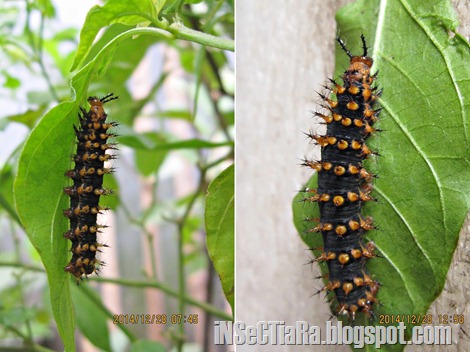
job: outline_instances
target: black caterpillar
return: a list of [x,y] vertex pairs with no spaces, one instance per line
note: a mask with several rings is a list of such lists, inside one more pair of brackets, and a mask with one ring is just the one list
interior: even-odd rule
[[377,301],[376,297],[380,284],[373,280],[365,267],[366,261],[375,256],[373,242],[364,243],[363,237],[367,231],[374,229],[372,218],[363,216],[361,211],[364,202],[375,200],[370,195],[372,188],[372,180],[374,176],[363,167],[363,160],[376,153],[370,150],[365,143],[368,137],[377,130],[372,127],[377,120],[381,109],[373,109],[374,104],[382,92],[372,85],[377,75],[371,73],[373,59],[367,56],[367,48],[364,36],[362,34],[363,56],[353,56],[340,38],[336,38],[341,47],[350,59],[350,65],[342,77],[343,85],[331,80],[333,86],[330,88],[336,96],[337,100],[332,100],[327,96],[320,94],[321,98],[328,104],[323,107],[330,112],[325,114],[316,111],[315,115],[323,119],[328,131],[322,136],[311,133],[307,135],[321,146],[321,161],[304,160],[304,165],[318,171],[318,190],[305,190],[311,194],[303,200],[318,203],[320,212],[320,223],[308,232],[321,232],[324,244],[321,255],[317,257],[316,261],[326,261],[329,271],[328,284],[319,291],[334,292],[337,300],[336,315],[346,315],[350,321],[354,321],[358,311],[374,318],[373,306]]
[[96,258],[96,252],[107,245],[97,242],[97,234],[103,226],[97,224],[97,214],[108,208],[99,206],[100,196],[110,194],[111,190],[102,188],[103,180],[103,175],[111,173],[112,169],[104,167],[104,162],[113,159],[114,155],[106,154],[106,150],[115,148],[115,143],[107,143],[108,138],[116,136],[107,130],[118,124],[111,122],[105,123],[107,116],[102,105],[117,98],[111,93],[100,99],[96,97],[89,97],[88,102],[91,106],[89,112],[81,107],[78,115],[80,124],[79,128],[74,126],[75,134],[78,140],[77,145],[77,151],[73,158],[75,165],[74,169],[68,171],[64,174],[73,180],[73,186],[65,187],[64,191],[70,198],[70,208],[64,210],[64,215],[70,219],[70,228],[63,236],[72,241],[71,249],[72,257],[69,263],[64,269],[75,277],[78,283],[81,278],[99,270],[99,266],[104,264]]

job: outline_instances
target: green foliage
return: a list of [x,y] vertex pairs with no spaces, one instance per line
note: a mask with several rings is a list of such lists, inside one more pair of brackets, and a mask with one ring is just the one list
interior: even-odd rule
[[[375,243],[379,257],[368,262],[368,269],[382,285],[378,297],[384,306],[377,309],[378,314],[403,315],[423,314],[442,291],[457,240],[470,203],[470,180],[468,135],[470,131],[466,117],[470,111],[468,100],[470,95],[469,66],[461,64],[470,60],[469,43],[455,31],[459,22],[449,1],[422,2],[393,0],[386,3],[378,1],[359,1],[341,10],[337,15],[340,32],[352,53],[360,52],[360,34],[364,34],[374,59],[374,70],[379,70],[377,81],[383,91],[380,103],[383,109],[378,127],[384,131],[371,138],[370,147],[381,155],[370,159],[365,166],[380,177],[374,181],[374,195],[379,203],[366,204],[364,213],[372,216],[379,230],[368,233],[367,237]],[[305,231],[310,225],[301,219],[319,217],[317,206],[301,202],[302,195],[298,194],[294,202],[294,221],[305,242],[312,248],[322,246],[320,236],[306,235]],[[337,76],[347,67],[347,56],[337,47]],[[404,346],[386,346],[386,350],[401,350]],[[307,184],[316,189],[316,175]]]
[[231,306],[234,312],[234,298],[235,294],[234,275],[234,208],[235,204],[234,193],[234,165],[231,165],[214,179],[209,186],[206,198],[206,209],[205,218],[207,237],[207,246],[210,257],[221,280],[225,295]]
[[[137,181],[123,181],[122,177],[105,176],[105,186],[116,193],[103,199],[103,204],[122,212],[129,227],[131,223],[141,232],[147,254],[152,263],[132,284],[124,279],[116,284],[158,288],[178,300],[181,313],[185,313],[188,305],[200,307],[209,314],[228,316],[210,304],[190,298],[186,289],[186,276],[194,270],[208,270],[207,256],[196,235],[203,232],[203,209],[200,201],[214,175],[220,172],[220,163],[233,161],[232,123],[226,123],[233,115],[233,82],[219,80],[221,69],[226,70],[228,62],[224,54],[218,56],[217,49],[233,48],[233,40],[227,38],[222,28],[204,31],[204,21],[225,23],[224,15],[234,10],[222,1],[204,1],[209,14],[196,14],[188,2],[109,0],[102,5],[91,8],[80,31],[80,39],[77,49],[64,54],[63,44],[75,44],[76,28],[66,28],[45,37],[42,25],[55,18],[56,12],[50,1],[33,2],[26,9],[27,24],[23,36],[15,39],[23,44],[16,47],[14,39],[4,45],[4,54],[10,62],[21,62],[29,71],[39,67],[38,77],[43,79],[47,92],[35,88],[27,89],[28,108],[26,112],[5,117],[2,121],[2,128],[18,122],[28,129],[26,139],[2,167],[0,175],[0,215],[24,230],[34,249],[28,247],[33,265],[23,264],[21,255],[8,259],[0,258],[0,265],[16,267],[42,272],[39,257],[47,275],[40,274],[35,278],[44,284],[46,276],[50,293],[50,307],[66,351],[75,351],[76,325],[89,341],[102,350],[111,350],[113,336],[107,330],[112,315],[86,281],[78,287],[64,268],[70,257],[70,242],[61,236],[70,226],[61,212],[70,205],[62,190],[69,182],[63,173],[72,167],[70,157],[75,150],[73,127],[77,122],[79,106],[86,108],[86,96],[114,92],[120,99],[106,106],[110,119],[119,122],[116,141],[126,154],[131,150],[134,169],[139,181],[152,185],[151,203],[137,212],[127,209],[125,196]],[[158,47],[180,53],[179,64],[190,70],[184,88],[192,105],[160,108],[162,89],[171,89],[173,71],[162,70],[163,64],[153,63],[156,72],[162,71],[145,96],[136,101],[127,89],[149,50]],[[200,184],[189,194],[160,205],[160,168],[179,152],[192,166]],[[179,291],[172,289],[172,284],[161,284],[157,273],[156,258],[166,250],[160,247],[158,254],[153,251],[153,233],[148,229],[166,223],[179,225],[174,239],[185,243],[172,261],[165,264],[165,268],[178,267]],[[23,339],[24,345],[41,349],[32,337],[17,333],[14,324],[29,324],[34,317],[16,314],[15,306],[4,313],[19,319],[9,325],[9,336]],[[166,350],[161,343],[136,339],[135,332],[122,325],[117,325],[129,341],[130,350]],[[28,84],[5,68],[2,73],[5,78],[4,88],[16,92]],[[178,333],[170,332],[167,345],[183,350],[184,325],[176,325]],[[165,128],[169,121],[180,122],[192,132],[193,137],[186,138]],[[136,121],[141,116],[153,120],[158,128],[142,133],[134,129]],[[37,29],[31,26],[28,19],[35,13],[40,14],[42,26]],[[219,101],[222,97],[231,101],[232,108],[219,110]],[[55,78],[51,78],[49,66],[44,65],[44,56],[54,64]],[[157,110],[147,115],[147,106],[154,106]],[[123,264],[134,259],[122,257]],[[216,48],[210,50],[197,42]],[[219,92],[212,98],[208,91]],[[189,52],[193,63],[186,59]],[[16,11],[5,9],[4,14]],[[206,63],[210,57],[214,64]],[[131,240],[140,243],[139,237]],[[0,320],[0,326],[8,323]]]
[[136,1],[109,0],[102,6],[96,6],[91,9],[88,14],[80,34],[80,42],[71,71],[77,69],[87,55],[91,48],[94,40],[100,29],[115,23],[125,24],[131,26],[141,24],[147,18],[152,19],[156,17],[156,10],[151,0]]
[[133,352],[165,352],[166,350],[164,346],[160,343],[155,341],[145,340],[139,340],[132,344],[131,347],[130,351]]
[[[72,154],[73,138],[73,132],[65,134],[61,131],[67,131],[70,127],[71,116],[75,117],[76,111],[73,103],[67,102],[59,105],[46,115],[31,133],[23,149],[18,168],[18,172],[15,182],[15,204],[24,229],[32,243],[41,257],[48,275],[51,297],[52,307],[58,328],[61,336],[66,337],[64,341],[66,350],[73,350],[74,320],[69,288],[69,279],[63,269],[67,264],[69,255],[68,250],[69,244],[61,239],[57,234],[64,233],[68,226],[66,219],[62,214],[62,210],[67,208],[67,200],[62,194],[62,188],[56,186],[64,183],[63,171],[69,168],[70,161],[62,156]],[[65,152],[60,148],[51,148],[51,145],[63,146],[67,148]],[[50,165],[46,169],[43,165]]]
[[95,302],[100,300],[98,294],[86,287],[77,287],[75,284],[71,291],[75,307],[77,318],[77,323],[83,335],[87,337],[97,347],[104,351],[111,351],[109,331],[107,326],[109,317],[107,315],[103,310],[97,308]]

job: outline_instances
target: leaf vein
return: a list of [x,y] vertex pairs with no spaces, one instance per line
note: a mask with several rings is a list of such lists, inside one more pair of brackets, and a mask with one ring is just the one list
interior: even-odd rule
[[[437,276],[431,260],[428,254],[422,246],[416,237],[414,232],[410,224],[406,220],[406,218],[400,210],[395,206],[394,202],[389,199],[386,194],[381,191],[379,187],[374,186],[374,191],[381,195],[395,212],[408,230],[411,236],[417,247],[422,253],[429,263],[434,275]],[[400,271],[398,266],[392,261],[390,257],[386,255],[387,251],[381,251],[381,255],[385,257],[393,266],[402,278],[404,285],[407,289],[408,295],[413,302],[415,306],[418,298],[413,296],[414,290],[408,288],[407,284],[408,280],[404,276],[405,274]],[[375,246],[380,250],[381,247]]]
[[[457,78],[454,71],[453,72],[452,66],[449,62],[448,56],[444,54],[444,49],[433,34],[429,27],[424,24],[415,14],[412,10],[410,4],[405,0],[400,0],[403,6],[410,16],[422,29],[430,39],[440,54],[444,61],[446,65],[447,70],[454,86],[458,99],[460,107],[460,115],[462,118],[462,124],[465,126],[467,123],[467,116],[464,102],[464,98],[460,88],[457,82]],[[465,141],[468,145],[468,138],[467,129],[464,129]]]
[[[391,108],[385,101],[381,100],[380,102],[383,109],[387,111],[390,117],[394,120],[397,125],[402,131],[411,143],[430,170],[435,182],[437,189],[439,193],[439,198],[440,206],[444,224],[448,223],[447,222],[447,216],[446,209],[444,203],[443,186],[437,173],[433,165],[430,161],[430,159],[420,147],[410,132]],[[447,237],[445,232],[444,239],[445,245],[447,245]]]

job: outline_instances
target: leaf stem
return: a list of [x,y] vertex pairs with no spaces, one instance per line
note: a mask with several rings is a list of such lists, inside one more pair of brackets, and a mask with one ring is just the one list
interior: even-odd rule
[[29,1],[27,1],[26,8],[26,17],[25,32],[27,33],[30,43],[32,49],[34,54],[33,59],[38,63],[41,70],[41,73],[45,80],[49,88],[50,93],[56,101],[59,101],[59,98],[55,89],[52,83],[44,64],[42,54],[43,44],[43,40],[44,22],[45,14],[41,12],[40,15],[40,27],[38,35],[39,40],[36,46],[34,35],[30,27],[31,10]]
[[[208,46],[224,50],[234,51],[234,42],[232,39],[222,38],[186,27],[182,22],[175,22],[169,25],[167,22],[159,21],[149,15],[138,12],[127,12],[120,15],[125,16],[135,15],[140,16],[151,22],[155,26],[159,29],[164,30],[172,34],[176,38],[186,40]],[[150,29],[151,27],[146,27]]]
[[[151,277],[154,281],[158,281],[157,270],[157,265],[156,254],[154,250],[154,234],[148,230],[145,224],[145,218],[144,218],[141,225],[144,232],[146,236],[146,239],[148,243],[147,248],[149,249],[149,253],[151,265]],[[157,180],[156,178],[152,185],[152,193],[151,191],[152,196],[151,203],[148,209],[153,209],[156,205],[156,198]]]
[[224,50],[234,51],[234,41],[230,39],[218,37],[202,32],[197,31],[189,28],[185,26],[180,22],[176,22],[165,28],[177,38],[187,40],[208,46],[218,48]]

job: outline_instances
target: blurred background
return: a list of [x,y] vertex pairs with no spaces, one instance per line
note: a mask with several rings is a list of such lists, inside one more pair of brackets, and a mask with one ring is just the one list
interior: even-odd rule
[[[160,40],[146,35],[120,43],[104,76],[91,85],[89,95],[103,96],[111,92],[120,97],[105,107],[110,120],[121,124],[113,131],[118,135],[134,133],[141,143],[119,143],[117,158],[110,163],[116,173],[105,177],[105,184],[117,193],[107,198],[113,209],[102,216],[98,223],[108,225],[100,240],[108,245],[100,257],[106,263],[99,278],[93,276],[79,287],[96,301],[96,305],[85,304],[75,297],[77,320],[77,351],[127,351],[131,340],[157,340],[167,350],[199,351],[225,351],[212,345],[213,320],[229,319],[232,313],[206,250],[204,224],[204,199],[209,183],[223,170],[233,163],[234,117],[234,54],[182,40]],[[62,101],[72,99],[69,71],[79,42],[79,34],[89,10],[101,1],[24,0],[20,1],[0,1],[0,158],[0,351],[28,350],[26,346],[57,351],[63,350],[51,312],[47,279],[40,258],[24,232],[15,210],[12,192],[19,154],[30,132],[42,115]],[[185,1],[178,16],[190,28],[233,40],[234,14],[233,1]],[[169,321],[172,314],[198,314],[198,323],[149,325],[140,324],[116,325],[109,320],[105,331],[93,331],[94,314],[166,314]],[[100,46],[129,28],[123,24],[114,24],[99,33],[96,41]],[[181,282],[192,303],[178,299]],[[149,281],[160,283],[162,288],[146,286]],[[56,186],[61,189],[69,182],[64,176],[64,183]],[[88,104],[84,101],[80,104],[88,110]]]
[[[303,158],[318,159],[320,150],[309,143],[303,132],[318,128],[318,121],[311,112],[318,110],[320,101],[316,93],[334,76],[335,38],[339,33],[336,26],[335,15],[340,8],[357,1],[351,0],[307,0],[303,1],[265,0],[237,0],[236,19],[237,54],[236,69],[237,91],[236,118],[237,131],[236,212],[236,276],[237,300],[236,319],[255,326],[258,321],[284,321],[286,325],[295,325],[295,321],[306,321],[313,325],[323,327],[332,314],[323,294],[314,295],[323,285],[317,277],[321,275],[318,265],[309,263],[312,255],[294,227],[292,208],[293,198],[313,173],[300,165]],[[454,309],[464,313],[470,310],[469,301],[462,286],[467,282],[469,237],[465,235],[470,230],[468,219],[463,228],[444,291],[431,307],[430,312],[435,316]],[[269,345],[237,346],[237,351],[351,351],[350,346]],[[466,39],[470,37],[469,2],[464,0],[451,1],[462,23],[458,30]],[[453,334],[462,351],[469,348],[468,329],[455,325]],[[409,346],[405,351],[443,351],[443,346]],[[456,350],[454,344],[449,350]]]

